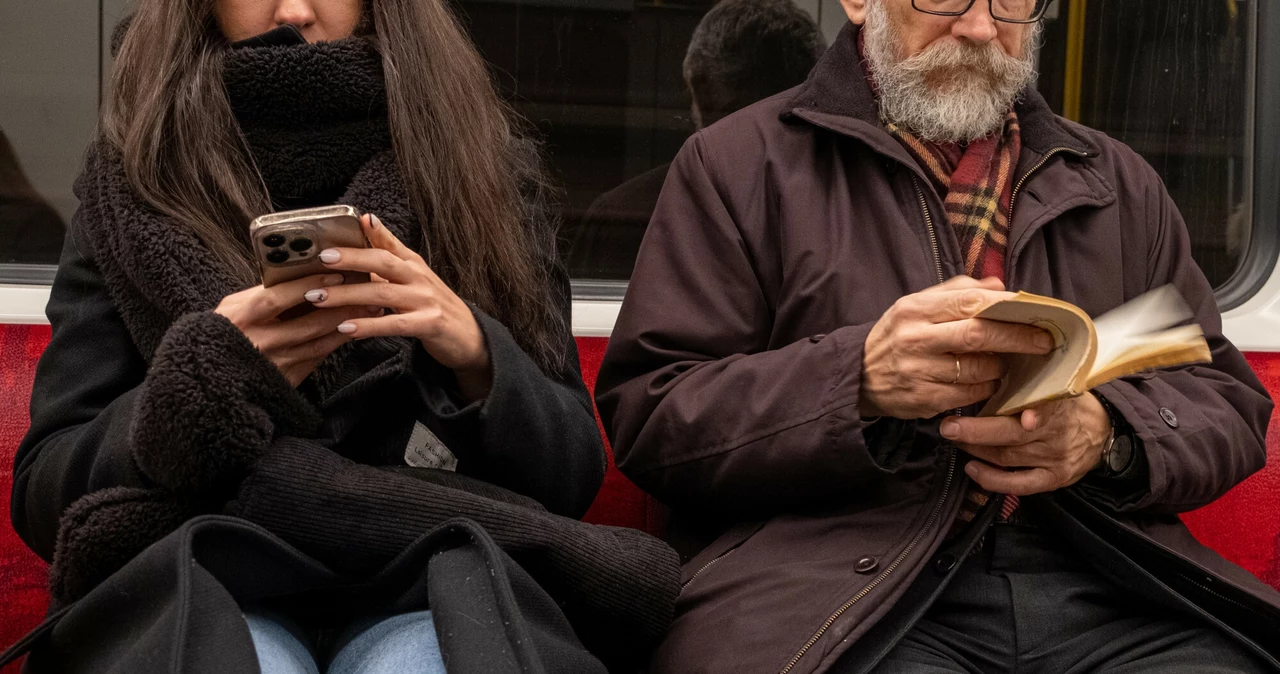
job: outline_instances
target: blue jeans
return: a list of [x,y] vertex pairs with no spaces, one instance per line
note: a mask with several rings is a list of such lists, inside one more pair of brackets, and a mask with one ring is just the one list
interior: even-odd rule
[[[446,670],[442,659],[431,611],[423,611],[385,617],[371,618],[352,624],[339,638],[328,661],[327,674],[445,674]],[[300,627],[287,618],[273,613],[246,611],[245,617],[258,658],[262,674],[320,674],[320,662]]]

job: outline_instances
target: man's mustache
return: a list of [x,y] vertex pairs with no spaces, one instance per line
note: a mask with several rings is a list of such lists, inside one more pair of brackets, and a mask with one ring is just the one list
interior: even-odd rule
[[970,72],[977,71],[990,77],[1002,77],[1007,73],[1019,70],[1025,66],[1023,60],[1009,55],[993,43],[982,45],[968,45],[961,43],[941,43],[932,45],[922,52],[900,61],[894,66],[902,72],[914,72],[924,74],[934,74],[939,72],[956,71]]

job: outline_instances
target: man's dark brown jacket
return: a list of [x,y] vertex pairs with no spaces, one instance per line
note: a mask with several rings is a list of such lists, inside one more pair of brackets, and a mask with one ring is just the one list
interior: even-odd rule
[[[890,611],[916,578],[945,580],[957,564],[940,546],[969,484],[959,452],[938,439],[938,420],[868,424],[858,415],[863,346],[871,327],[897,299],[964,273],[959,246],[945,221],[942,201],[912,157],[884,131],[856,52],[856,28],[847,28],[804,85],[755,105],[693,136],[675,160],[644,243],[600,376],[597,397],[622,471],[676,510],[677,519],[709,521],[717,537],[687,564],[675,624],[654,662],[654,671],[806,674],[825,671]],[[1018,166],[1006,273],[1009,287],[1069,300],[1096,316],[1154,288],[1173,283],[1189,302],[1212,347],[1213,364],[1144,373],[1102,386],[1100,391],[1134,428],[1147,458],[1149,478],[1122,489],[1093,477],[1065,491],[1022,500],[1027,512],[1052,528],[1107,576],[1173,609],[1198,612],[1275,658],[1280,656],[1280,594],[1196,542],[1175,514],[1208,504],[1263,466],[1271,401],[1239,352],[1223,336],[1212,289],[1192,259],[1186,226],[1154,170],[1128,146],[1054,115],[1033,89],[1018,106],[1025,148]]]

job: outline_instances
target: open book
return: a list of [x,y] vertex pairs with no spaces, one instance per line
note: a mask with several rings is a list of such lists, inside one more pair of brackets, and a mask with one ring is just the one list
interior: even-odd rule
[[981,416],[1010,415],[1051,400],[1079,395],[1119,377],[1150,369],[1211,361],[1211,354],[1200,327],[1195,324],[1173,327],[1192,318],[1193,314],[1174,286],[1165,286],[1143,295],[1093,320],[1078,307],[1067,302],[1023,292],[986,308],[978,314],[979,318],[1005,322],[1034,325],[1053,335],[1055,349],[1045,356],[1005,355],[1008,370],[1000,388],[982,410]]

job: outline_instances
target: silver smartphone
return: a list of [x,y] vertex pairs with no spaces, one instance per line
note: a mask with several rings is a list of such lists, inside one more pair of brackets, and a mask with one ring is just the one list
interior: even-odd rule
[[[319,258],[319,252],[329,248],[363,248],[369,246],[361,227],[359,212],[351,206],[337,205],[280,212],[260,216],[251,223],[250,232],[254,255],[259,262],[263,286],[268,287],[312,275],[325,274],[328,270]],[[361,272],[343,272],[346,284],[369,282],[369,274]],[[309,303],[304,303],[281,315],[281,319],[294,317],[313,309]]]
[[[351,206],[340,205],[271,213],[255,219],[250,228],[252,244],[261,268],[263,285],[268,287],[307,276],[326,273],[327,269],[318,257],[321,251],[330,248],[363,248],[368,246],[360,223],[358,211]],[[348,283],[369,281],[368,273],[344,272]]]

